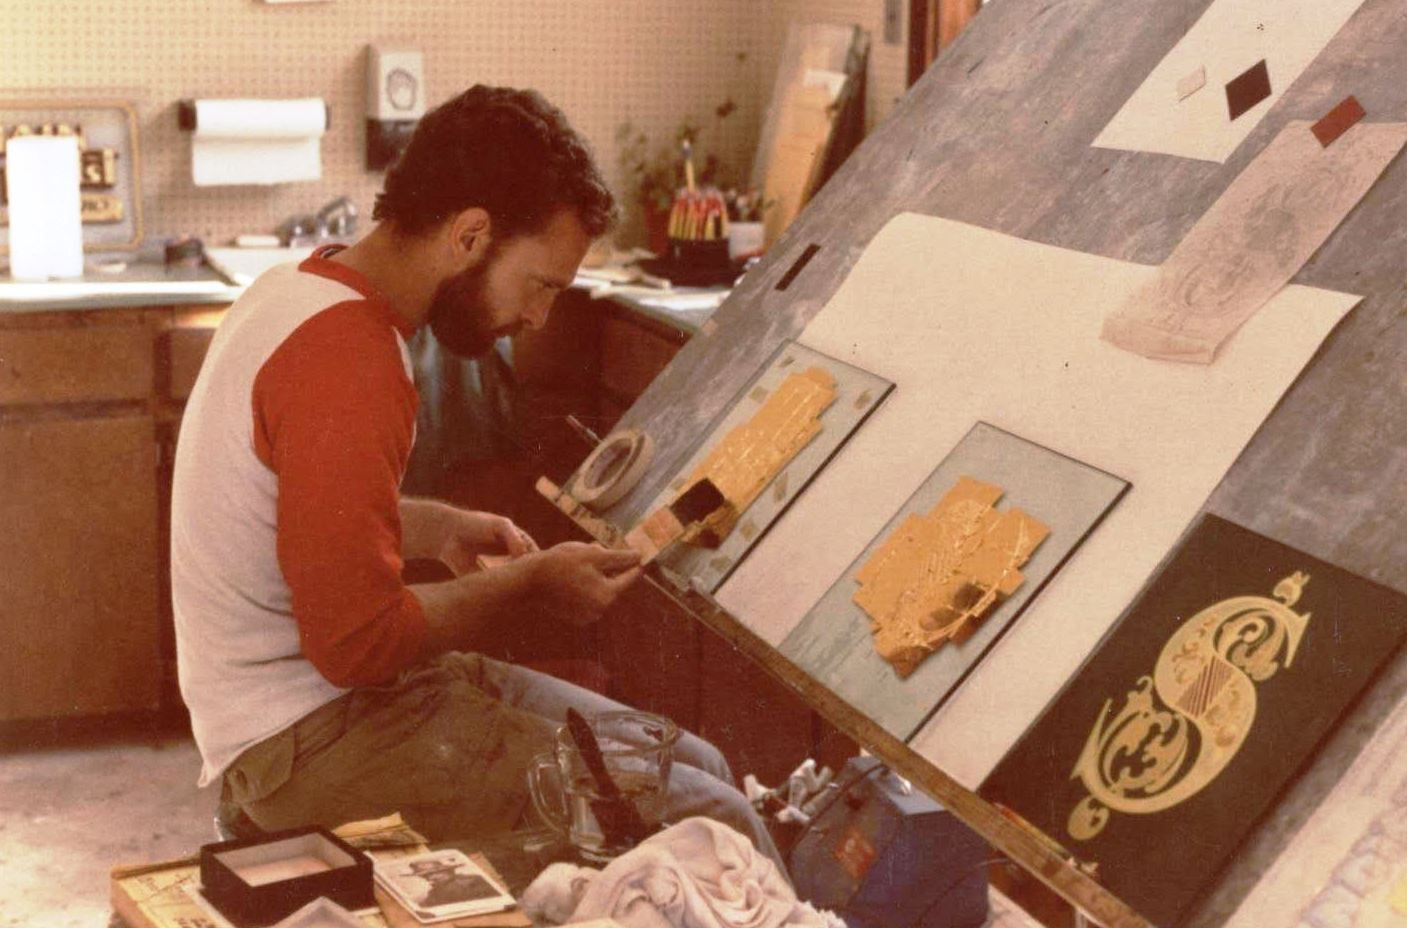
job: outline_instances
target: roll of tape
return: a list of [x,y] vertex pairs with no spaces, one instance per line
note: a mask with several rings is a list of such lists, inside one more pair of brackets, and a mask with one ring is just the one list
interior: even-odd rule
[[572,497],[594,510],[601,511],[617,502],[637,484],[648,468],[653,458],[653,441],[647,434],[635,429],[625,429],[607,436],[585,460],[572,487]]

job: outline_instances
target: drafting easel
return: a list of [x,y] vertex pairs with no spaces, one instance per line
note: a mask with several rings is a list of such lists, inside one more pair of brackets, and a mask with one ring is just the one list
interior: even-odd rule
[[[796,223],[620,422],[651,434],[657,448],[653,471],[606,516],[617,526],[633,525],[675,472],[694,442],[783,339],[794,338],[835,292],[872,236],[895,213],[913,211],[958,220],[1018,237],[1147,264],[1158,263],[1242,169],[1290,119],[1316,119],[1351,91],[1378,120],[1407,120],[1407,56],[1386,53],[1407,39],[1407,0],[1368,0],[1226,164],[1092,148],[1090,142],[1150,70],[1206,8],[1209,0],[1068,0],[1001,0],[987,8],[802,213]],[[1398,590],[1407,589],[1407,535],[1398,526],[1407,502],[1407,331],[1400,321],[1407,238],[1393,234],[1407,212],[1407,167],[1399,158],[1294,281],[1359,294],[1365,298],[1323,345],[1203,508]],[[994,845],[1102,925],[1139,926],[1148,922],[1058,855],[795,668],[729,614],[695,594],[678,594],[682,606],[790,686],[831,721],[950,808]],[[1273,821],[1254,832],[1217,890],[1190,919],[1194,926],[1220,925],[1318,804],[1407,689],[1407,659],[1399,658],[1379,679],[1278,806]],[[813,244],[820,250],[783,290],[777,284]],[[1369,70],[1354,58],[1367,48],[1384,49]],[[1350,512],[1339,506],[1348,488],[1359,502]]]

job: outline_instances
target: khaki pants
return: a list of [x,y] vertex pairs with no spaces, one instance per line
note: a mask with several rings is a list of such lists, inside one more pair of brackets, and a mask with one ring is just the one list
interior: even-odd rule
[[[449,653],[409,671],[390,684],[353,690],[243,753],[224,774],[223,793],[264,830],[309,824],[335,825],[399,812],[431,841],[447,841],[510,830],[520,824],[530,801],[525,778],[533,757],[549,748],[569,706],[585,713],[625,708],[612,700],[544,674],[472,654]],[[736,787],[727,764],[715,747],[686,732],[677,741],[666,812],[669,822],[700,814],[736,828],[787,872],[765,827]]]

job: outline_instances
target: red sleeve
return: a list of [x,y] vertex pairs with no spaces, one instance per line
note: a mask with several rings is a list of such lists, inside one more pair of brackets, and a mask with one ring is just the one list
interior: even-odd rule
[[363,301],[336,304],[303,323],[274,352],[256,376],[253,392],[255,452],[278,477],[277,553],[299,627],[303,653],[333,685],[348,687],[386,682],[416,661],[428,630],[419,600],[403,585],[398,487],[412,446],[417,400],[392,329]]

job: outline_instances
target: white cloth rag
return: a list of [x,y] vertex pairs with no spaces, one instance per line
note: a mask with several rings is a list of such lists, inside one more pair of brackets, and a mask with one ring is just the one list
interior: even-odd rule
[[758,853],[745,835],[707,818],[693,817],[662,830],[598,871],[566,865],[549,866],[525,891],[523,901],[526,912],[540,924],[561,924],[566,911],[572,921],[608,917],[628,928],[846,928],[839,918],[798,900],[789,882],[769,859]]

